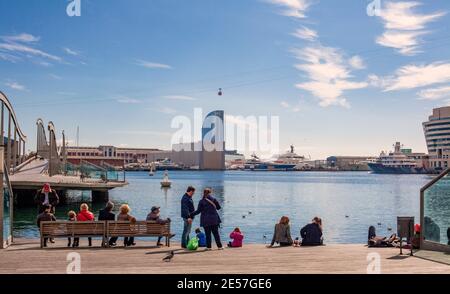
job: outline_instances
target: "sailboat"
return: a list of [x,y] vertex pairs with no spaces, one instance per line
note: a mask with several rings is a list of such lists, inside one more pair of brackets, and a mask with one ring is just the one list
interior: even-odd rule
[[168,173],[167,169],[164,173],[164,176],[162,181],[161,182],[161,187],[164,188],[170,188],[171,186],[171,181],[169,179]]
[[151,163],[150,166],[149,176],[154,176],[155,172],[154,174],[154,163]]

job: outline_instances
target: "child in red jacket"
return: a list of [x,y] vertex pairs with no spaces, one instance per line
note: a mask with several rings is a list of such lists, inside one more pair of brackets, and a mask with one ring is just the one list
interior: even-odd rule
[[230,234],[230,238],[234,241],[232,241],[228,243],[228,247],[242,247],[243,243],[244,236],[238,227],[236,227],[232,233]]

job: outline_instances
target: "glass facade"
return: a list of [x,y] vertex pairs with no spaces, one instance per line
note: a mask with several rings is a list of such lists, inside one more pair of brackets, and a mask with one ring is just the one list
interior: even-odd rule
[[450,178],[449,171],[446,171],[422,190],[422,195],[423,199],[422,201],[423,209],[422,230],[423,237],[425,242],[431,242],[449,246],[450,249]]

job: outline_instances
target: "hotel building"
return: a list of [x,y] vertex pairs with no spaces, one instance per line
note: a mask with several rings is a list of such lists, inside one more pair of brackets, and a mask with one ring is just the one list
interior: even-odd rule
[[450,107],[443,107],[439,108],[433,109],[433,114],[429,116],[429,120],[423,123],[424,132],[429,155],[430,166],[438,170],[442,170],[450,167],[450,161],[449,157],[450,153]]

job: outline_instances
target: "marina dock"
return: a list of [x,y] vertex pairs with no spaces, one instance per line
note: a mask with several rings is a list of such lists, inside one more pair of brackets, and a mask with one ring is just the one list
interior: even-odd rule
[[[241,248],[227,248],[222,251],[215,250],[206,252],[202,249],[193,252],[182,250],[177,243],[170,248],[166,247],[159,248],[155,247],[156,240],[146,241],[137,240],[137,248],[126,248],[121,247],[106,249],[98,247],[65,248],[66,240],[56,240],[56,244],[50,246],[59,248],[39,249],[39,239],[16,239],[14,244],[8,248],[0,252],[0,273],[39,273],[64,274],[68,265],[67,254],[74,251],[79,253],[81,257],[81,273],[88,274],[236,274],[299,274],[303,273],[318,274],[337,273],[366,274],[368,265],[367,257],[369,253],[378,253],[380,257],[381,273],[408,274],[450,274],[450,266],[442,263],[434,262],[424,258],[405,255],[400,256],[397,248],[368,248],[362,244],[330,244],[325,246],[311,247],[266,248],[264,244],[248,244]],[[161,261],[171,250],[175,250],[175,256],[171,262]],[[82,238],[79,246],[87,246],[87,240]],[[98,245],[99,241],[94,239],[94,245]]]

